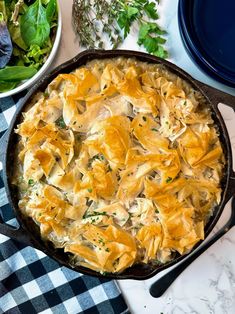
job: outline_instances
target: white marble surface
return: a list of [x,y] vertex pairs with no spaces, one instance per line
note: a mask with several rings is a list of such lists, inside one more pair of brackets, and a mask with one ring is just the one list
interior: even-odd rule
[[[157,299],[152,298],[149,293],[149,288],[152,282],[154,281],[167,271],[162,272],[149,280],[143,281],[126,280],[118,282],[132,313],[141,314],[158,314],[162,313],[167,314],[195,313],[204,314],[235,314],[235,230],[234,228],[217,242],[192,264],[186,269],[161,298]],[[207,76],[191,61],[184,48],[179,34],[177,18],[177,10],[178,0],[162,0],[159,10],[161,18],[160,22],[168,33],[168,49],[170,53],[170,61],[181,67],[195,78],[224,91],[235,95],[235,90],[217,82]],[[61,4],[63,20],[63,33],[59,52],[53,66],[57,65],[73,57],[82,50],[77,41],[71,27],[71,22],[72,0],[59,0]],[[221,110],[223,116],[226,122],[232,142],[233,148],[233,153],[235,156],[235,115],[231,109],[222,105]],[[136,34],[134,29],[121,48],[140,50],[136,42]],[[228,219],[231,211],[231,202],[226,207],[222,216],[216,226],[215,230],[222,227]]]

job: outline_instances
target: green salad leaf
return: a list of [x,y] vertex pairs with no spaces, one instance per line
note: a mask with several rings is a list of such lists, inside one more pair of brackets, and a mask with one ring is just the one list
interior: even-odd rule
[[49,4],[48,3],[51,1],[49,0],[41,0],[43,5],[45,6]]
[[16,44],[17,46],[25,51],[27,50],[27,46],[23,39],[21,35],[20,25],[15,25],[12,23],[13,24],[9,24],[9,31],[11,36],[12,42]]
[[37,71],[36,69],[32,67],[18,66],[8,66],[0,70],[0,82],[14,82],[21,81],[27,79],[31,77],[37,73]]
[[52,47],[58,21],[57,0],[25,0],[21,2],[18,0],[0,0],[0,13],[7,25],[13,47],[13,52],[7,64],[0,72],[0,94],[14,88],[23,80],[28,79],[37,73],[38,70],[42,67],[50,53]]
[[51,23],[55,14],[57,9],[57,5],[56,0],[50,0],[48,4],[47,3],[46,12],[46,16],[49,23]]
[[20,23],[21,34],[24,41],[27,45],[28,46],[35,44],[41,47],[48,39],[50,34],[50,25],[47,19],[46,9],[42,6],[41,0],[36,0],[28,9],[25,14],[22,15]]
[[0,0],[0,12],[3,16],[3,20],[7,21],[7,16],[5,2],[6,1]]
[[6,92],[14,88],[15,88],[18,83],[19,82],[4,82],[0,81],[0,91],[1,93]]

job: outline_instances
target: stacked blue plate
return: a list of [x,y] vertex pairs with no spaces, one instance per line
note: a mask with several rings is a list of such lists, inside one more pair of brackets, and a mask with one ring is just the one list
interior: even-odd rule
[[235,0],[179,0],[178,14],[179,28],[185,46],[189,54],[196,63],[208,74],[219,81],[235,88]]

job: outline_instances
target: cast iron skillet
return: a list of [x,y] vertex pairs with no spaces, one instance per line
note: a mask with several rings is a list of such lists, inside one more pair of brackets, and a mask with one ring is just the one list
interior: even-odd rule
[[[235,97],[222,92],[215,89],[194,79],[188,74],[173,64],[169,62],[147,54],[139,52],[123,50],[108,51],[94,50],[88,50],[81,53],[71,60],[58,67],[49,74],[43,77],[27,94],[20,103],[7,132],[1,140],[0,147],[0,158],[3,162],[4,177],[4,181],[8,198],[18,220],[20,227],[16,229],[0,221],[0,233],[39,249],[62,265],[66,266],[84,274],[100,277],[100,274],[92,270],[78,266],[74,268],[69,264],[69,254],[64,253],[62,249],[55,249],[51,243],[42,241],[40,235],[38,227],[28,218],[23,217],[18,209],[17,188],[11,184],[10,179],[13,173],[14,153],[16,143],[18,139],[14,131],[16,127],[22,120],[22,112],[33,95],[38,91],[43,91],[52,80],[60,73],[68,73],[94,59],[98,59],[122,57],[130,57],[149,63],[162,64],[172,72],[191,84],[194,89],[200,91],[206,98],[211,109],[213,118],[220,132],[220,138],[226,160],[226,164],[223,178],[221,183],[222,191],[222,197],[220,205],[215,208],[214,213],[205,228],[205,237],[209,234],[215,225],[221,214],[227,201],[235,194],[235,174],[232,169],[232,155],[231,146],[228,133],[222,117],[218,109],[218,103],[222,102],[230,106],[235,110]],[[105,278],[124,279],[134,279],[143,280],[151,277],[163,270],[175,264],[179,261],[185,258],[186,255],[182,256],[176,255],[175,259],[170,262],[160,266],[147,264],[139,264],[129,268],[120,274],[108,274]],[[193,250],[200,244],[198,243]]]

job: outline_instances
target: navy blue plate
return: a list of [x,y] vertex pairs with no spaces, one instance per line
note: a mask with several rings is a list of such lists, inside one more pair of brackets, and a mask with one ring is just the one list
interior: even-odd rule
[[231,86],[235,88],[235,0],[179,0],[178,17],[180,33],[186,48],[193,60],[208,74],[219,81]]

